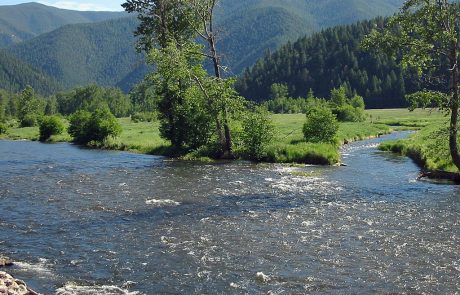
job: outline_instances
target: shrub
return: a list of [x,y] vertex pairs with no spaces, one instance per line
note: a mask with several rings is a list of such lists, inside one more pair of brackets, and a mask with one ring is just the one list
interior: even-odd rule
[[138,112],[131,115],[131,119],[134,123],[143,122],[155,122],[157,119],[157,114],[154,112]]
[[30,114],[26,114],[20,121],[20,127],[32,127],[37,125],[39,120],[39,116],[33,113],[28,113]]
[[46,116],[42,118],[42,119],[39,126],[39,130],[40,136],[39,140],[41,141],[45,141],[47,140],[53,135],[61,134],[64,130],[65,128],[64,124],[61,119],[57,116]]
[[361,122],[365,120],[364,108],[353,107],[353,106],[349,104],[346,104],[339,107],[337,107],[332,110],[333,114],[335,114],[338,121],[343,122]]
[[260,108],[253,112],[248,112],[245,116],[243,120],[243,125],[241,137],[242,144],[242,148],[243,156],[248,159],[253,160],[260,160],[266,156],[266,149],[268,145],[272,140],[274,135],[274,127],[267,112]]
[[0,134],[2,134],[6,133],[7,129],[7,125],[3,123],[0,123]]
[[305,139],[309,142],[316,143],[337,143],[337,134],[339,127],[338,123],[335,116],[329,108],[323,107],[319,107],[311,110],[307,115],[307,119],[303,127],[303,131]]
[[108,108],[101,108],[92,113],[82,110],[75,112],[70,118],[70,124],[67,132],[74,138],[74,142],[82,144],[87,144],[92,141],[101,142],[110,136],[118,136],[121,132],[121,126]]

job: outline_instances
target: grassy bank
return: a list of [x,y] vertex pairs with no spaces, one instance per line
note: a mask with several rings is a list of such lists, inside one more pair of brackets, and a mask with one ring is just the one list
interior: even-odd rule
[[416,133],[406,139],[387,142],[383,143],[379,148],[382,150],[394,152],[410,157],[422,167],[428,170],[437,171],[458,172],[458,170],[452,162],[449,150],[448,135],[448,118],[445,114],[438,111],[422,110],[418,110],[410,112],[402,110],[375,110],[369,112],[374,120],[381,123],[402,127],[411,127],[417,129]]
[[[272,115],[276,133],[274,143],[268,147],[268,155],[265,160],[269,162],[291,162],[317,164],[334,164],[340,162],[339,148],[341,144],[353,141],[371,138],[391,131],[389,125],[404,126],[427,125],[436,117],[438,121],[443,116],[431,115],[423,111],[417,111],[411,114],[406,110],[367,110],[368,118],[365,123],[341,123],[338,135],[338,144],[318,144],[306,143],[303,139],[302,129],[305,119],[305,114],[292,114]],[[131,151],[141,153],[162,155],[170,153],[169,142],[159,137],[158,122],[152,123],[144,122],[134,123],[128,118],[121,118],[120,121],[123,131],[119,137],[107,141],[102,148]],[[19,139],[38,140],[38,127],[30,128],[9,128],[6,134],[0,136],[5,139]],[[70,135],[65,133],[58,136],[53,136],[50,141],[71,141]]]
[[380,147],[381,150],[391,151],[411,158],[424,168],[431,171],[436,171],[459,172],[455,165],[452,162],[449,150],[448,131],[447,122],[439,122],[422,128],[422,129],[407,139],[388,142],[384,143]]
[[340,123],[338,135],[338,144],[320,144],[306,143],[303,138],[302,128],[305,121],[305,114],[275,114],[272,118],[276,128],[276,138],[271,146],[268,147],[268,156],[267,161],[272,162],[291,163],[289,162],[316,164],[330,165],[340,162],[339,148],[341,144],[369,138],[388,133],[391,131],[389,126],[384,124],[367,122],[363,123]]

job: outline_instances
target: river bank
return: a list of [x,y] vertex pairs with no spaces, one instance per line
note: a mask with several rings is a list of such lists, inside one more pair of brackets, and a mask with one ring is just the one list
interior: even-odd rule
[[[267,157],[263,158],[264,162],[280,163],[297,163],[312,164],[333,165],[340,162],[340,156],[339,149],[342,144],[370,138],[389,133],[391,131],[388,125],[370,122],[362,123],[341,123],[339,128],[337,144],[320,144],[308,143],[303,140],[302,127],[305,120],[305,114],[272,115],[275,128],[275,138],[272,144],[267,147]],[[167,156],[177,156],[170,148],[170,144],[159,136],[158,122],[132,122],[128,117],[119,119],[123,131],[119,137],[106,140],[103,144],[91,147],[102,149],[126,151],[143,154]],[[10,128],[0,138],[14,140],[38,140],[39,134],[37,126],[26,128]],[[61,135],[51,137],[51,142],[70,142],[71,138],[66,132]],[[199,153],[193,152],[181,157],[187,160],[204,160]]]
[[[339,128],[337,144],[316,144],[308,143],[303,140],[302,127],[306,116],[302,114],[284,114],[272,115],[273,120],[276,131],[276,137],[273,143],[267,147],[267,155],[262,161],[273,163],[292,163],[330,165],[335,165],[341,163],[340,150],[341,145],[358,140],[370,139],[390,132],[395,129],[418,129],[422,135],[433,126],[439,126],[445,123],[445,119],[442,113],[437,111],[417,109],[413,112],[403,109],[388,110],[366,110],[367,120],[361,123],[341,123]],[[90,147],[101,149],[127,151],[136,153],[174,157],[179,155],[172,151],[168,142],[160,137],[158,129],[158,122],[133,122],[128,118],[118,119],[124,130],[119,137],[109,139],[100,145]],[[418,145],[409,144],[410,140],[401,140],[394,143],[382,144],[382,149],[399,153],[411,157],[424,169],[430,172],[442,171],[451,172],[456,172],[449,163],[443,163],[450,158],[445,152],[439,153],[436,143],[430,136],[421,136]],[[15,140],[19,139],[38,140],[38,127],[30,128],[11,128],[0,138]],[[198,152],[194,152],[184,155],[179,154],[182,160],[197,160],[207,162],[213,161],[203,156]],[[69,142],[72,138],[65,132],[64,134],[52,137],[50,142]],[[427,144],[431,145],[432,154],[427,148],[422,147]]]
[[420,177],[426,177],[431,179],[448,180],[456,183],[460,183],[460,175],[458,169],[453,163],[450,155],[448,126],[448,122],[439,122],[421,128],[415,133],[407,138],[393,141],[389,141],[381,144],[379,148],[384,151],[388,151],[409,157],[418,165],[421,167],[422,171]]
[[12,266],[15,264],[12,260],[5,256],[0,255],[0,295],[41,295],[28,287],[24,281],[15,278],[9,274],[3,269],[6,267]]

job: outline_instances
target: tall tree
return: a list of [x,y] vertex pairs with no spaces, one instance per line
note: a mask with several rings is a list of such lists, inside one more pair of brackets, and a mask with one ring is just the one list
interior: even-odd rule
[[[214,25],[214,10],[218,0],[159,0],[141,1],[129,0],[122,6],[129,12],[138,12],[141,23],[136,33],[140,36],[139,43],[142,49],[151,53],[149,60],[157,66],[156,72],[153,76],[159,86],[155,88],[162,100],[158,104],[159,109],[162,135],[171,140],[173,145],[184,145],[187,141],[188,136],[181,134],[188,131],[183,129],[191,126],[191,122],[196,119],[189,110],[191,99],[188,95],[198,89],[205,102],[208,115],[212,117],[215,122],[215,132],[219,139],[221,157],[232,158],[232,142],[229,118],[229,105],[240,100],[233,89],[232,80],[224,79],[221,73],[222,66],[216,46],[216,35]],[[197,57],[210,59],[214,67],[214,77],[210,77],[198,69],[203,66],[197,63]],[[202,36],[207,48],[206,52],[194,41],[197,36]],[[177,61],[175,70],[164,63],[165,57],[171,59],[171,64]]]
[[138,44],[138,49],[147,53],[153,48],[157,46],[163,48],[167,48],[168,42],[175,41],[178,45],[188,40],[195,35],[195,25],[189,25],[195,22],[195,17],[190,5],[186,5],[188,1],[180,0],[128,0],[121,5],[128,13],[137,13],[140,23],[134,34],[139,37]]
[[429,79],[435,80],[447,86],[442,93],[438,92],[419,93],[419,95],[411,95],[413,106],[434,104],[450,112],[449,141],[450,153],[454,164],[460,171],[460,155],[457,141],[458,131],[459,101],[460,72],[458,63],[460,48],[459,38],[460,34],[460,9],[458,4],[447,0],[407,0],[398,14],[391,18],[382,30],[375,30],[363,41],[364,47],[383,50],[395,56],[398,52],[402,53],[401,65],[415,68],[420,75],[424,74]]
[[[208,53],[204,53],[212,62],[214,71],[214,75],[218,84],[225,87],[228,83],[223,83],[221,69],[222,69],[221,58],[218,53],[216,45],[217,41],[217,35],[215,30],[214,15],[215,10],[218,0],[191,0],[190,2],[196,15],[198,16],[198,22],[202,26],[196,28],[196,33],[207,43]],[[223,103],[221,106],[221,115],[217,114],[216,115],[217,134],[218,133],[224,158],[232,158],[232,141],[228,116],[229,116],[228,111],[227,104]],[[220,118],[222,116],[223,127]]]

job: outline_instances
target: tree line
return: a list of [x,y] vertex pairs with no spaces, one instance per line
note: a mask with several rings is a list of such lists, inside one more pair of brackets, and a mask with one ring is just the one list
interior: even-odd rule
[[370,21],[363,21],[356,24],[331,28],[322,31],[309,37],[304,37],[293,43],[289,42],[278,50],[274,52],[268,52],[252,67],[247,69],[239,79],[236,85],[238,92],[249,99],[259,102],[269,99],[272,85],[276,83],[288,85],[288,97],[305,97],[311,88],[319,97],[328,97],[331,89],[344,85],[353,92],[364,97],[368,108],[385,108],[404,107],[408,105],[404,95],[420,90],[424,85],[415,71],[409,68],[405,69],[393,58],[381,52],[369,52],[360,46],[362,39],[376,27],[382,27],[388,20],[383,18],[377,18]]

